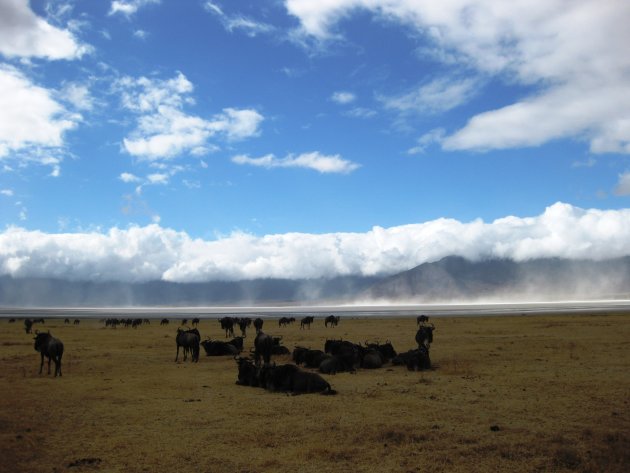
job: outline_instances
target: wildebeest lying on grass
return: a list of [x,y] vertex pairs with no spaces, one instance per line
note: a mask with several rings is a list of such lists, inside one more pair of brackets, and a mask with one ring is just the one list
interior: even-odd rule
[[200,344],[200,332],[196,329],[185,330],[178,327],[176,338],[177,350],[175,362],[179,361],[178,360],[179,351],[180,345],[183,349],[184,355],[184,361],[186,361],[188,353],[191,353],[191,362],[197,362],[199,358]]
[[213,356],[236,355],[242,351],[243,345],[243,337],[237,337],[228,342],[208,339],[201,342],[207,356]]
[[61,361],[64,349],[64,345],[59,339],[55,338],[49,332],[45,333],[38,333],[36,334],[34,346],[35,350],[41,354],[41,360],[39,374],[42,373],[45,355],[48,359],[48,374],[51,373],[50,363],[52,358],[55,364],[55,372],[54,376],[62,376],[61,367]]
[[392,365],[406,365],[409,371],[418,371],[427,369],[431,369],[431,363],[429,355],[429,351],[423,344],[418,349],[414,349],[397,355],[397,356],[392,359]]
[[279,365],[267,365],[258,368],[249,358],[235,358],[238,366],[238,379],[236,383],[240,385],[255,387],[262,387],[273,392],[289,392],[294,394],[318,393],[331,395],[336,393],[325,379],[316,373],[304,371],[295,365],[291,364]]

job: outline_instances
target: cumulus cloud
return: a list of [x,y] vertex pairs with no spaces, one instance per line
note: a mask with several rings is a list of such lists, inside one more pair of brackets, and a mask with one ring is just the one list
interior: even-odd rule
[[78,280],[99,280],[139,281],[158,280],[182,282],[268,278],[323,278],[344,275],[383,275],[396,273],[426,262],[436,261],[446,256],[457,255],[473,260],[495,257],[523,261],[535,258],[554,257],[576,259],[600,260],[630,255],[630,209],[614,210],[583,209],[562,203],[556,203],[536,217],[505,217],[486,224],[481,219],[466,223],[444,218],[423,223],[387,228],[375,227],[366,233],[345,233],[315,234],[293,233],[259,236],[239,232],[211,241],[192,238],[188,234],[154,225],[124,229],[113,228],[107,232],[49,234],[11,226],[0,234],[0,274],[18,277],[51,277]]
[[15,68],[0,64],[0,159],[9,155],[14,159],[18,159],[22,164],[32,162],[53,166],[53,175],[58,174],[59,166],[63,154],[64,134],[77,126],[82,116],[70,112],[54,99],[54,92],[37,85]]
[[180,72],[172,79],[166,80],[126,77],[118,81],[115,87],[121,94],[123,107],[137,115],[137,127],[123,142],[124,149],[131,155],[150,161],[170,159],[185,153],[198,155],[204,151],[214,149],[213,145],[209,143],[210,138],[220,135],[228,140],[240,140],[259,135],[259,127],[264,117],[255,110],[226,108],[209,119],[203,118],[186,113],[184,107],[195,103],[192,93],[194,89],[193,84]]
[[277,158],[274,154],[270,154],[257,158],[251,158],[245,155],[238,155],[233,157],[232,160],[235,164],[263,167],[268,169],[275,168],[305,168],[315,170],[321,173],[335,173],[348,174],[358,169],[360,165],[344,159],[337,155],[323,155],[318,152],[311,152],[298,155],[290,155],[284,158]]
[[[576,2],[553,0],[533,2],[527,0],[450,0],[442,2],[423,0],[374,1],[370,0],[332,0],[314,3],[309,0],[285,0],[287,11],[300,20],[301,33],[323,41],[338,38],[341,20],[362,9],[378,17],[397,22],[424,35],[431,43],[424,49],[447,66],[465,67],[483,77],[494,76],[527,86],[531,92],[514,103],[473,116],[464,127],[448,136],[442,142],[444,148],[452,150],[486,150],[539,145],[554,139],[567,138],[587,140],[593,153],[630,153],[630,57],[627,53],[627,46],[630,42],[630,2],[587,0]],[[433,103],[457,104],[469,94],[450,90],[453,95],[451,101],[425,101],[422,94],[409,94],[404,102],[430,108]],[[438,89],[437,98],[446,98]]]
[[28,0],[3,0],[0,4],[0,53],[10,58],[17,57],[30,58],[35,56],[52,60],[59,59],[71,59],[78,58],[90,50],[90,46],[82,45],[70,31],[55,27],[36,15],[31,9]]

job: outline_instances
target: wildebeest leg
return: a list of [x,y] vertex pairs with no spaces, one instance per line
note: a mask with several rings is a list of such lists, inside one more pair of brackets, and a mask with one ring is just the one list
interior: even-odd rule
[[177,351],[175,361],[176,362],[178,361],[179,347],[179,345],[177,345]]
[[62,376],[61,369],[61,358],[60,356],[56,356],[54,361],[55,363],[55,378],[57,375]]
[[48,375],[52,374],[51,373],[51,356],[47,356],[48,360]]
[[43,353],[39,354],[41,355],[41,360],[39,374],[42,374],[42,372],[44,361],[44,355]]

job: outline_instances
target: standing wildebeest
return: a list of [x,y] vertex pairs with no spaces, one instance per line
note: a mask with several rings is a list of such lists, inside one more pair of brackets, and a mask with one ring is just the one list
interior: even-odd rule
[[39,374],[41,374],[44,362],[44,356],[48,357],[48,373],[49,375],[51,370],[50,368],[51,358],[55,364],[55,372],[54,376],[62,376],[61,367],[61,361],[64,348],[63,344],[59,339],[55,338],[48,332],[46,333],[38,333],[36,334],[34,346],[35,350],[41,354],[41,360]]
[[230,317],[224,317],[218,320],[222,329],[225,330],[225,338],[232,337],[234,337],[234,332],[233,327],[234,323],[234,319]]
[[269,364],[273,348],[273,337],[264,333],[261,330],[257,335],[254,341],[254,352],[255,364],[259,367],[261,358],[262,357],[264,364],[267,365]]
[[79,319],[75,319],[73,323],[74,325],[78,325],[80,324],[80,320]]
[[285,327],[289,325],[294,322],[295,322],[295,318],[294,317],[286,318],[288,317],[283,317],[279,319],[279,326],[281,326]]
[[262,332],[262,328],[264,323],[264,320],[261,318],[259,317],[254,320],[253,324],[255,328],[257,334]]
[[427,315],[422,314],[417,317],[417,325],[421,325],[419,324],[424,323],[428,322],[429,318]]
[[311,325],[314,321],[314,316],[307,316],[303,318],[302,317],[300,324],[300,328],[303,329],[304,329],[305,326],[308,326],[309,330],[311,327]]
[[184,357],[185,362],[189,351],[191,354],[191,361],[197,362],[199,358],[200,344],[200,335],[197,329],[184,330],[178,327],[176,338],[177,350],[175,362],[178,362],[179,347],[183,347]]
[[64,320],[64,324],[70,324],[70,322],[69,318],[65,318]]
[[251,318],[247,317],[243,318],[238,319],[238,325],[241,332],[241,337],[246,337],[246,333],[247,327],[251,326],[252,323]]
[[325,327],[328,327],[329,322],[332,328],[338,325],[340,318],[339,316],[329,315],[329,316],[325,318]]
[[433,341],[433,331],[436,329],[432,323],[431,326],[424,325],[420,327],[416,334],[415,339],[419,347],[420,346],[425,346],[428,350],[430,347],[430,345]]
[[32,333],[32,329],[33,321],[29,319],[25,319],[24,322],[25,330],[27,334],[28,334]]
[[167,318],[163,318],[160,323],[161,327],[163,325],[167,325],[169,324],[169,320]]
[[192,321],[192,325],[195,326],[196,326],[200,323],[200,319],[198,318],[194,318]]

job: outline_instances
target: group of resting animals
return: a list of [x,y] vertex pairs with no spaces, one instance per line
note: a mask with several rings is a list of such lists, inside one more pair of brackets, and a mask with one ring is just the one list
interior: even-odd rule
[[306,368],[315,369],[324,374],[335,374],[339,372],[353,372],[358,368],[372,369],[379,368],[390,361],[392,365],[403,365],[413,371],[431,369],[429,350],[435,328],[433,324],[428,324],[428,317],[423,315],[417,318],[418,329],[415,338],[419,347],[397,355],[391,342],[358,344],[343,340],[327,340],[323,350],[313,349],[297,346],[292,353],[292,363],[280,365],[271,362],[271,355],[290,354],[289,350],[281,344],[281,337],[273,337],[259,330],[254,341],[253,358],[238,356],[243,348],[242,337],[237,337],[227,343],[209,339],[199,343],[199,333],[197,329],[186,330],[178,329],[178,354],[180,343],[184,343],[184,338],[192,342],[189,349],[192,361],[198,361],[199,345],[203,346],[208,356],[217,355],[233,355],[238,367],[238,375],[237,384],[246,386],[261,387],[271,391],[289,392],[294,394],[309,393],[335,394],[327,381],[318,373],[301,369],[300,364]]
[[[207,340],[200,342],[200,334],[196,328],[188,330],[178,329],[176,339],[177,349],[176,362],[178,358],[180,346],[184,351],[184,361],[190,353],[192,361],[198,361],[200,345],[204,347],[207,355],[234,355],[238,368],[237,384],[246,386],[261,387],[271,391],[289,392],[294,394],[309,393],[336,394],[329,384],[319,373],[302,370],[299,366],[303,364],[306,368],[317,369],[324,374],[334,374],[345,371],[354,372],[358,367],[369,369],[379,368],[390,361],[393,365],[405,365],[410,370],[414,371],[432,368],[428,350],[433,340],[434,324],[428,324],[428,316],[422,315],[417,317],[418,328],[415,338],[419,348],[397,354],[390,342],[358,344],[343,340],[327,340],[323,351],[297,346],[292,353],[293,364],[276,365],[271,363],[271,355],[276,354],[290,354],[289,350],[281,345],[281,337],[273,337],[259,330],[254,341],[254,359],[237,356],[243,349],[243,337],[237,337],[229,342],[222,342]],[[63,353],[63,343],[49,333],[36,333],[34,348],[41,354],[40,374],[42,373],[44,357],[48,357],[48,374],[50,374],[51,359],[55,364],[55,376],[61,376],[61,360]]]

